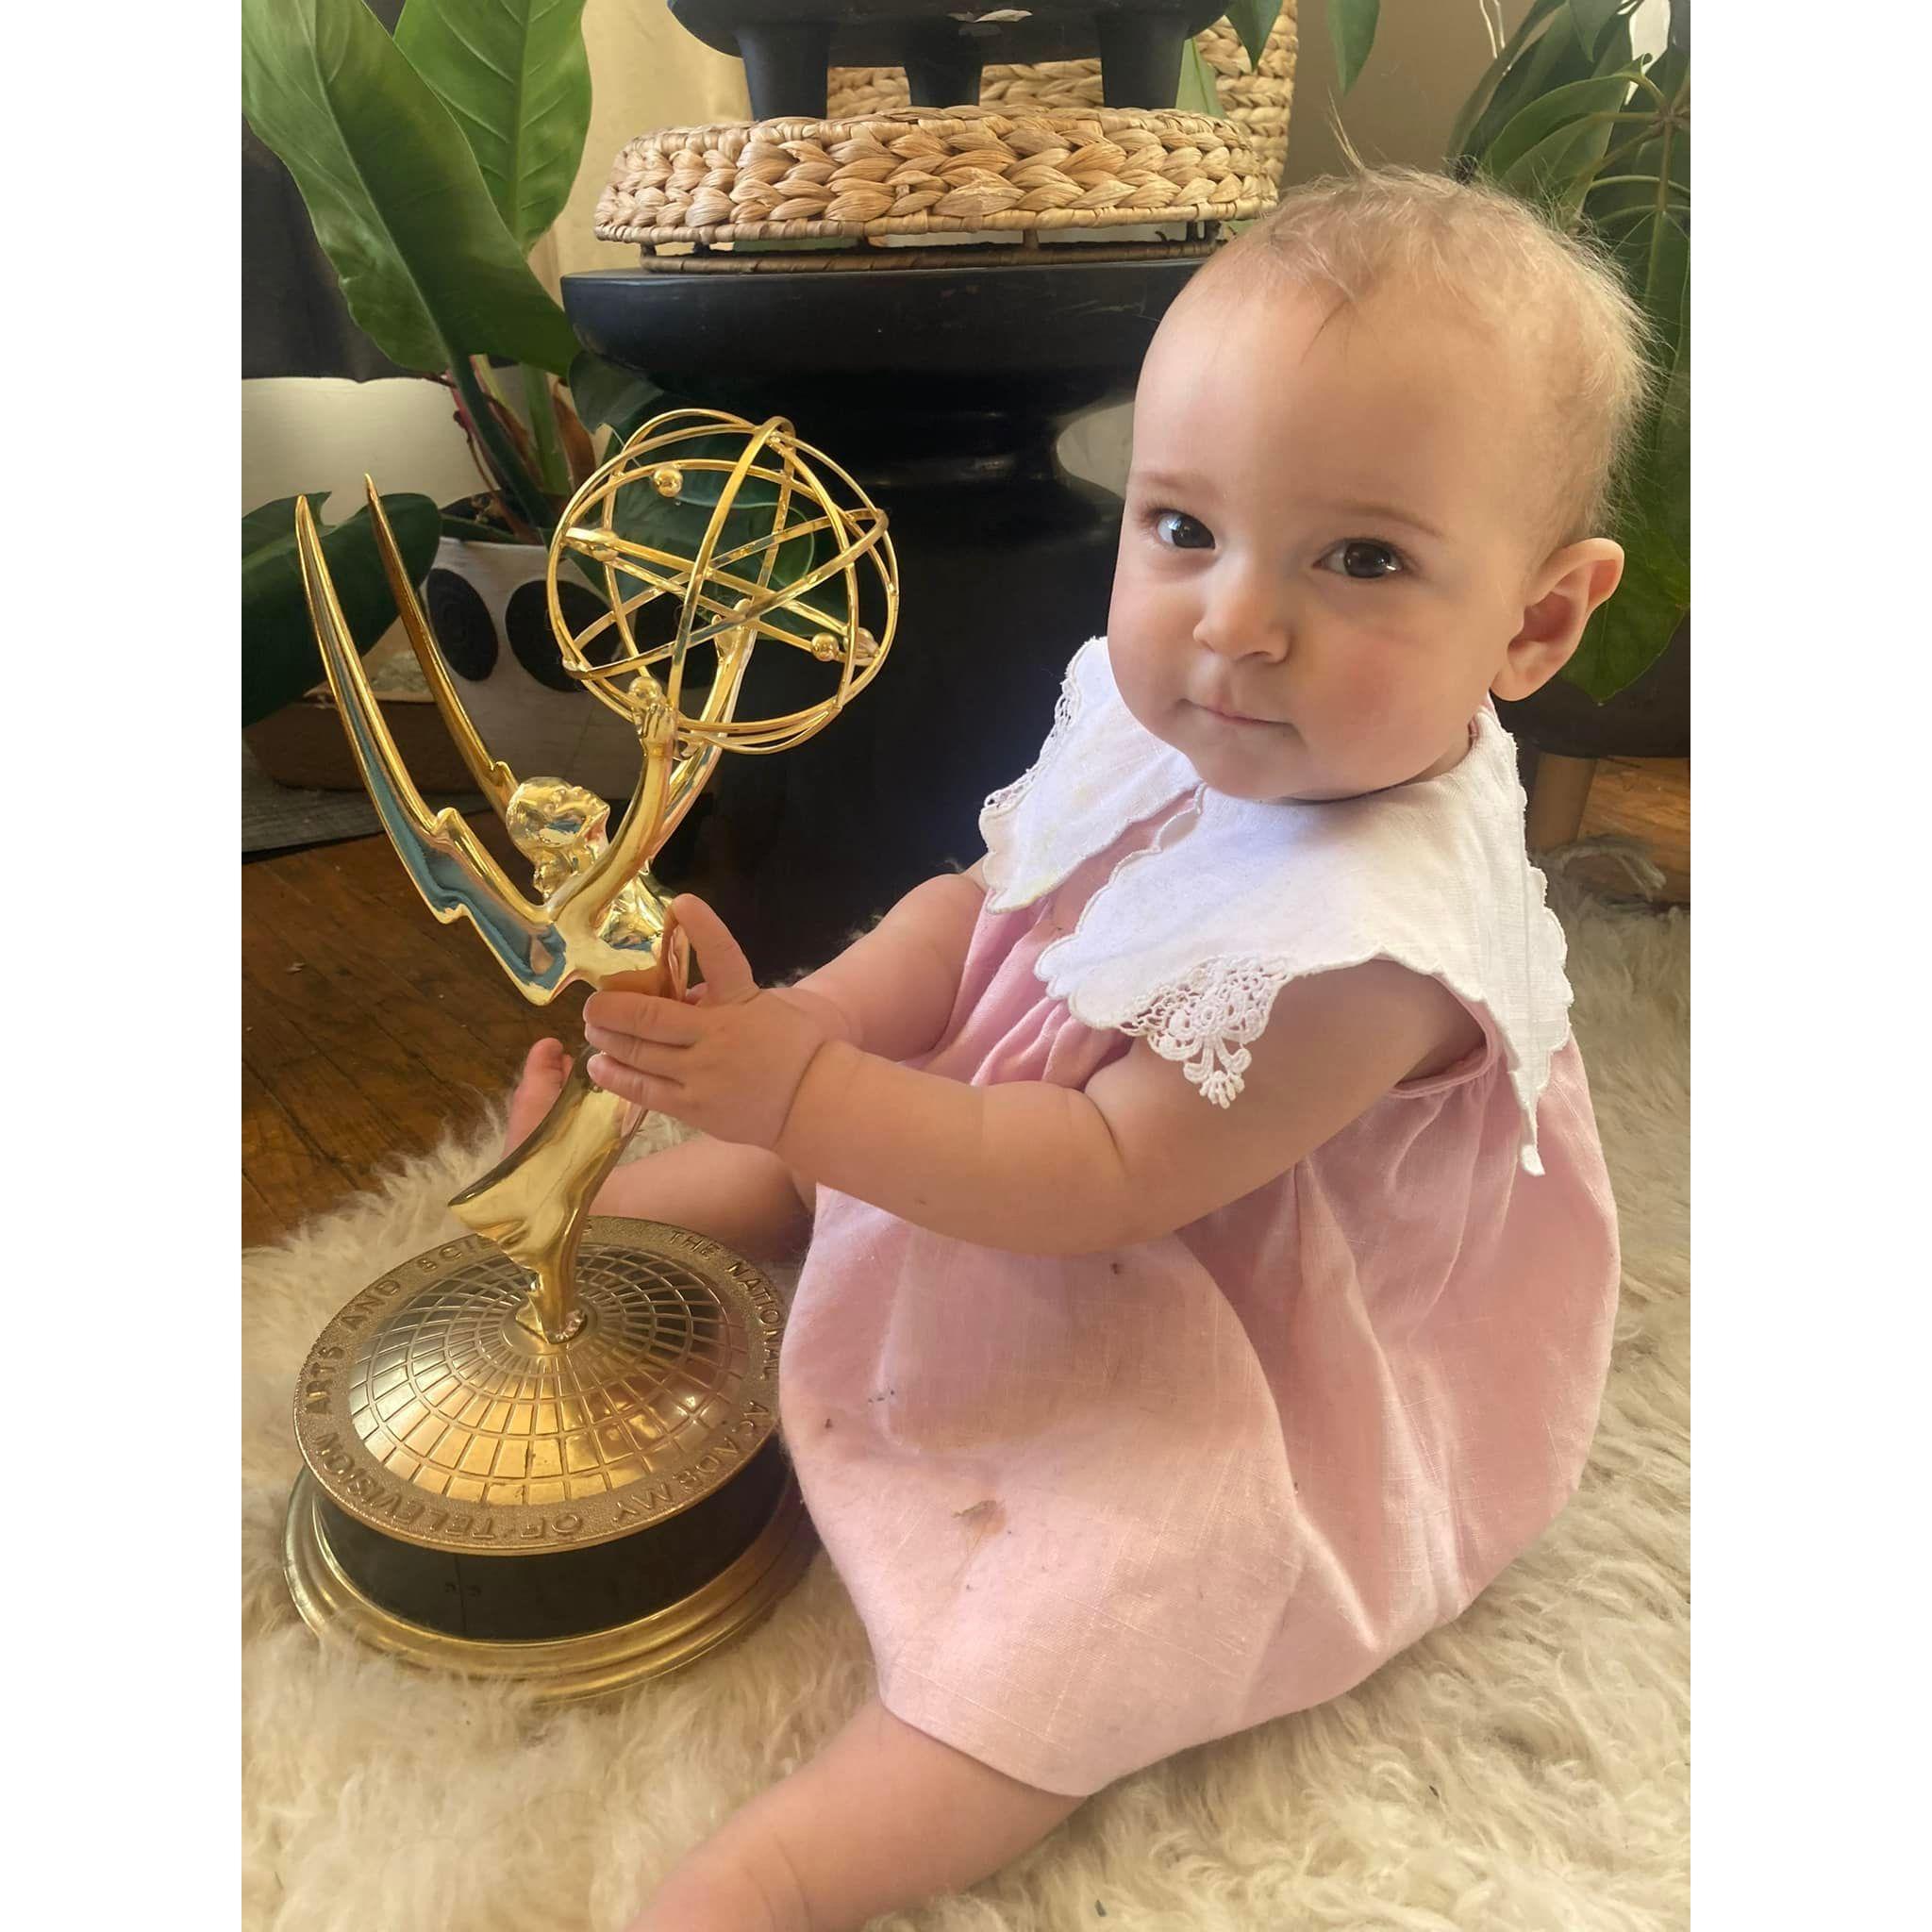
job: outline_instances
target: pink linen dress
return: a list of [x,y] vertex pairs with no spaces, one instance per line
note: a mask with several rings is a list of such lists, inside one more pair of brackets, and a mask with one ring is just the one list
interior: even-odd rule
[[[1283,978],[1356,959],[1387,898],[1391,955],[1440,974],[1483,1024],[1486,1043],[1457,1068],[1399,1088],[1273,1183],[1167,1237],[1110,1253],[1049,1257],[941,1237],[824,1187],[780,1360],[782,1424],[811,1515],[869,1632],[883,1703],[904,1721],[1027,1785],[1078,1796],[1179,1750],[1335,1697],[1466,1606],[1557,1515],[1582,1473],[1605,1380],[1619,1273],[1615,1216],[1559,968],[1523,979],[1521,959],[1552,944],[1541,877],[1521,856],[1522,801],[1505,731],[1487,706],[1456,774],[1346,806],[1267,807],[1229,835],[1250,851],[1256,824],[1292,831],[1281,869],[1317,882],[1316,898],[1299,903],[1291,880],[1198,922],[1201,946],[1226,948],[1231,928]],[[1077,951],[1104,894],[1124,892],[1112,929],[1124,934],[1177,891],[1170,880],[1143,903],[1131,879],[1172,841],[1177,861],[1221,804],[1124,718],[1098,639],[1075,658],[1053,735],[1029,777],[988,803],[989,880],[1027,874],[1026,829],[1010,822],[1016,793],[1040,793],[1032,900],[996,888],[978,918],[949,1026],[924,1068],[974,1085],[1020,1080],[1080,1087],[1148,1024],[1086,1024],[1079,983],[1055,991],[1050,947]],[[1155,1041],[1199,1086],[1235,1091],[1259,1018],[1207,1054],[1194,1035]],[[1471,891],[1471,875],[1520,863],[1524,887]],[[1127,772],[1136,779],[1097,802],[1091,775]],[[1089,983],[1134,947],[1117,939]],[[1461,941],[1416,937],[1465,921]]]

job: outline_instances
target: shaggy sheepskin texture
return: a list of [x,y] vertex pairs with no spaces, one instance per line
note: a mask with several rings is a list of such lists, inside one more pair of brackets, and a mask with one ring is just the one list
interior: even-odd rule
[[[1621,1213],[1625,1270],[1612,1373],[1592,1460],[1579,1495],[1553,1529],[1456,1624],[1421,1642],[1348,1696],[1127,1777],[1088,1804],[1031,1855],[973,1890],[874,1922],[892,1932],[1232,1932],[1278,1927],[1381,1932],[1651,1932],[1688,1921],[1688,915],[1624,909],[1558,883],[1552,895],[1570,933],[1575,1014]],[[292,1612],[279,1572],[279,1529],[296,1462],[291,1389],[312,1338],[341,1302],[395,1262],[459,1230],[441,1203],[495,1158],[495,1119],[245,1264],[243,1577],[245,1924],[269,1932],[617,1932],[677,1856],[763,1787],[800,1765],[870,1693],[863,1631],[824,1557],[759,1629],[687,1672],[599,1705],[534,1713],[510,1688],[476,1686],[320,1647]]]

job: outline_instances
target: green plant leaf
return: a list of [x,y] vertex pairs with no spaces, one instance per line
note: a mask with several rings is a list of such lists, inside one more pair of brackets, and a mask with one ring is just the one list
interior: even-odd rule
[[1448,157],[1451,161],[1481,154],[1524,105],[1542,90],[1548,75],[1567,62],[1577,72],[1560,75],[1558,79],[1581,79],[1591,71],[1574,34],[1548,31],[1564,0],[1535,0],[1464,104],[1449,132]]
[[1282,0],[1230,0],[1224,16],[1235,28],[1255,71],[1258,72],[1261,58],[1281,10]]
[[[297,499],[291,497],[275,501],[244,514],[242,521],[242,553],[244,563],[251,554],[272,542],[278,537],[292,537],[293,507]],[[311,509],[319,516],[321,507],[326,500],[328,492],[310,493]]]
[[1215,76],[1200,51],[1197,41],[1189,38],[1183,44],[1175,105],[1178,111],[1220,118],[1223,113]]
[[1664,651],[1690,608],[1688,579],[1658,566],[1660,554],[1639,541],[1629,550],[1624,575],[1615,594],[1591,616],[1581,643],[1561,675],[1586,691],[1597,704],[1605,704],[1642,675]]
[[1641,551],[1633,551],[1617,592],[1592,615],[1578,649],[1561,675],[1586,691],[1597,704],[1605,704],[1642,675],[1662,653],[1689,610],[1688,589],[1681,592],[1652,569]]
[[[744,447],[743,437],[729,432],[691,439],[678,445],[674,459],[686,466],[684,485],[676,499],[662,499],[647,489],[633,487],[618,492],[613,510],[613,525],[623,535],[686,556],[694,555],[727,478],[724,471],[694,468],[700,460],[734,462]],[[741,485],[721,529],[718,555],[762,538],[771,530],[778,496],[777,484],[751,475]],[[776,548],[770,582],[789,585],[806,573],[820,555],[829,554],[829,532],[818,532],[785,539]],[[821,514],[812,499],[793,491],[787,525],[805,521]],[[755,553],[728,567],[739,576],[757,577],[760,558]]]
[[1655,416],[1645,428],[1625,491],[1625,508],[1619,533],[1626,553],[1625,574],[1615,594],[1592,615],[1578,649],[1562,675],[1602,704],[1640,677],[1665,649],[1690,604],[1690,368],[1688,351],[1678,357]]
[[1566,85],[1529,103],[1505,126],[1480,162],[1481,170],[1513,192],[1541,203],[1567,218],[1574,216],[1585,197],[1589,175],[1603,158],[1619,125],[1605,117],[1621,109],[1629,96],[1631,78],[1627,74],[1590,78]]
[[570,487],[558,420],[551,402],[549,375],[526,364],[519,366],[529,429],[538,458],[539,481],[546,494],[561,498],[569,494]]
[[1593,72],[1598,75],[1607,75],[1623,70],[1637,71],[1641,64],[1634,58],[1628,13],[1616,16],[1595,47]]
[[[294,538],[294,496],[261,507],[242,518],[242,724],[248,725],[291,703],[325,676],[307,606]],[[322,533],[324,557],[358,651],[367,651],[395,621],[396,610],[381,563],[367,506],[352,518]],[[382,498],[410,582],[419,584],[431,566],[440,538],[441,513],[427,495],[402,494]],[[318,516],[328,491],[308,494],[310,509]]]
[[509,543],[516,541],[509,531],[497,525],[445,511],[441,514],[440,526],[441,536],[468,542]]
[[495,485],[501,509],[525,522],[533,532],[548,533],[554,523],[556,506],[545,495],[540,479],[525,459],[518,440],[526,436],[520,424],[513,431],[498,414],[494,398],[486,391],[475,362],[466,358],[452,364],[448,371],[462,407],[462,413]]
[[355,320],[392,359],[406,368],[439,371],[472,354],[493,354],[563,374],[577,347],[569,323],[531,273],[494,207],[475,158],[449,114],[361,0],[242,0],[243,111],[258,137],[277,154],[293,174]]
[[1634,152],[1615,160],[1606,185],[1591,190],[1582,204],[1582,214],[1608,248],[1649,321],[1655,360],[1667,376],[1677,359],[1686,324],[1690,255],[1690,140],[1688,101],[1688,57],[1667,51],[1650,72],[1672,103],[1669,113],[1660,112],[1653,132],[1644,133]]
[[591,106],[591,75],[581,26],[582,0],[408,0],[395,30],[394,42],[449,111],[475,157],[494,205],[520,251],[525,253],[550,227],[564,207],[582,158]]
[[1608,125],[1571,124],[1558,128],[1516,160],[1499,179],[1501,185],[1522,198],[1541,207],[1552,219],[1567,226],[1579,209],[1591,173],[1602,157],[1610,130]]
[[[678,558],[694,558],[723,491],[725,472],[695,468],[698,460],[734,461],[743,449],[743,439],[734,433],[691,439],[677,447],[675,459],[685,465],[684,485],[676,498],[665,499],[641,482],[619,489],[611,506],[611,525],[623,537]],[[757,476],[746,477],[722,525],[714,556],[724,557],[743,545],[758,545],[773,528],[778,486]],[[831,534],[820,531],[792,535],[774,546],[767,585],[781,589],[791,586],[831,552]],[[629,622],[641,649],[669,643],[675,632],[679,599],[662,593],[632,611]],[[764,550],[755,548],[723,567],[732,575],[756,583],[763,565]],[[814,501],[794,491],[787,518],[788,529],[820,514]],[[625,601],[649,590],[643,579],[618,569],[614,574],[617,597]],[[580,567],[600,596],[608,598],[602,567],[585,560]],[[700,608],[696,622],[701,625],[714,621],[717,613]]]
[[589,351],[581,351],[572,363],[568,382],[572,401],[583,425],[591,431],[608,425],[613,431],[620,444],[653,415],[676,406],[675,400],[650,379],[624,371]]
[[1688,229],[1668,213],[1646,218],[1638,227],[1643,251],[1636,291],[1652,330],[1652,351],[1657,366],[1671,377],[1685,350],[1684,332],[1688,312],[1690,272],[1690,244]]
[[1595,59],[1606,34],[1617,20],[1627,17],[1631,0],[1565,0],[1572,25],[1584,52]]
[[1372,51],[1379,18],[1379,0],[1327,0],[1327,19],[1340,89],[1344,94],[1351,89]]
[[1641,147],[1611,154],[1605,182],[1591,187],[1584,204],[1583,213],[1617,260],[1636,292],[1651,278],[1646,263],[1657,245],[1652,225],[1661,217],[1669,217],[1681,228],[1690,221],[1690,145],[1688,125],[1664,126],[1660,123],[1643,136]]

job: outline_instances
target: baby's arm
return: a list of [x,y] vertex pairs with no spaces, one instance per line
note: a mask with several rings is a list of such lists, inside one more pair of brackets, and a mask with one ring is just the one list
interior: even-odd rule
[[[940,874],[911,891],[873,928],[824,967],[774,996],[795,1003],[841,1039],[891,1059],[915,1058],[937,1045],[950,1015],[984,891],[979,865],[965,874]],[[761,1260],[789,1256],[802,1244],[809,1224],[811,1187],[766,1149],[708,1138],[687,1141],[614,1171],[597,1194],[596,1211],[688,1224]],[[532,1050],[511,1108],[505,1153],[519,1143],[554,1100],[567,1072],[569,1057],[558,1041],[546,1041]]]
[[1231,1203],[1291,1167],[1406,1078],[1466,1037],[1470,1015],[1441,984],[1386,960],[1294,981],[1278,994],[1239,1098],[1226,1109],[1208,1105],[1180,1071],[1141,1041],[1077,1091],[1031,1081],[977,1088],[919,1073],[833,1041],[822,1046],[807,1068],[774,1151],[800,1174],[939,1233],[995,1247],[1040,1253],[1085,1253],[1156,1239]]
[[819,1015],[844,1041],[891,1062],[917,1058],[938,1045],[953,1009],[965,958],[985,892],[980,864],[966,873],[936,875],[908,892],[880,922],[825,965],[781,992]]

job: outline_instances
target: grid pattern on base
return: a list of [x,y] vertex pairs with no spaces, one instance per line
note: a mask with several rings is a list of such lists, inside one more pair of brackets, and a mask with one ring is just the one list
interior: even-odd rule
[[458,1277],[422,1290],[357,1356],[346,1392],[350,1422],[369,1455],[410,1488],[458,1503],[541,1507],[598,1498],[636,1482],[670,1475],[698,1456],[716,1428],[735,1417],[754,1352],[742,1319],[696,1274],[666,1258],[586,1241],[578,1257],[577,1286],[586,1319],[584,1333],[566,1349],[545,1349],[513,1319],[525,1297],[524,1271],[494,1253],[475,1257]]

